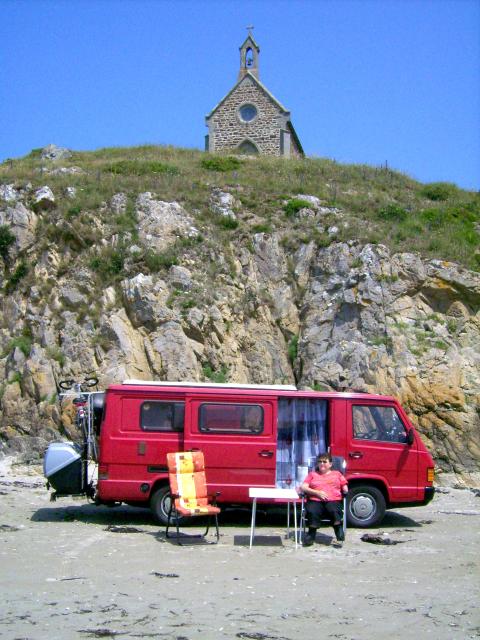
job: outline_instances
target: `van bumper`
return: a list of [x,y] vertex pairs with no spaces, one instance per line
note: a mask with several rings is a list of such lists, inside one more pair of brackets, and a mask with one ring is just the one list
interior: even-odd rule
[[424,496],[423,500],[403,502],[392,502],[388,504],[388,508],[399,508],[426,506],[433,498],[435,493],[435,488],[432,486],[424,488]]
[[430,503],[434,496],[435,492],[435,487],[431,486],[432,487],[425,487],[424,494],[424,499],[422,503],[421,503],[423,506],[428,504],[429,503]]

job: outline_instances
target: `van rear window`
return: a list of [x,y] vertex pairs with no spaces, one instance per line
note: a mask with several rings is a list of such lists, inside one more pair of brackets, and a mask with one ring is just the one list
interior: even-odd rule
[[254,404],[208,403],[200,405],[199,411],[199,431],[209,433],[230,433],[259,434],[263,432],[264,428],[264,411],[262,406]]
[[184,430],[184,424],[185,402],[170,402],[148,401],[141,404],[140,417],[140,426],[142,430],[149,431],[174,431],[178,432]]

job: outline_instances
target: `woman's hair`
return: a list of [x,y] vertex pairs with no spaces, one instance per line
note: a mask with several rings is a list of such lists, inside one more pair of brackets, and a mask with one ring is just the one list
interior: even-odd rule
[[318,468],[318,465],[320,461],[327,460],[331,463],[332,462],[332,458],[330,453],[328,452],[324,453],[322,453],[317,456],[315,467]]

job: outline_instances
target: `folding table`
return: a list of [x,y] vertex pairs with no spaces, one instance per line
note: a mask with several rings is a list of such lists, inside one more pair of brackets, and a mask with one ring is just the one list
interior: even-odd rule
[[257,499],[267,499],[282,502],[287,502],[287,536],[289,535],[290,525],[290,504],[293,503],[294,521],[294,530],[295,546],[297,549],[298,543],[297,516],[296,509],[296,502],[300,499],[295,489],[286,489],[271,487],[251,487],[249,490],[249,497],[253,498],[252,509],[252,514],[250,536],[250,549],[252,545],[255,533],[256,511]]

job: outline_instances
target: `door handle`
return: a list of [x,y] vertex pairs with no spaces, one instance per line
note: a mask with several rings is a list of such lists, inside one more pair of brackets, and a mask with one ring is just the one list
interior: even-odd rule
[[268,450],[261,450],[258,455],[261,457],[268,458],[272,458],[273,456],[273,452]]
[[355,459],[359,459],[363,457],[363,453],[362,453],[358,451],[353,451],[355,452],[349,452],[349,457]]

